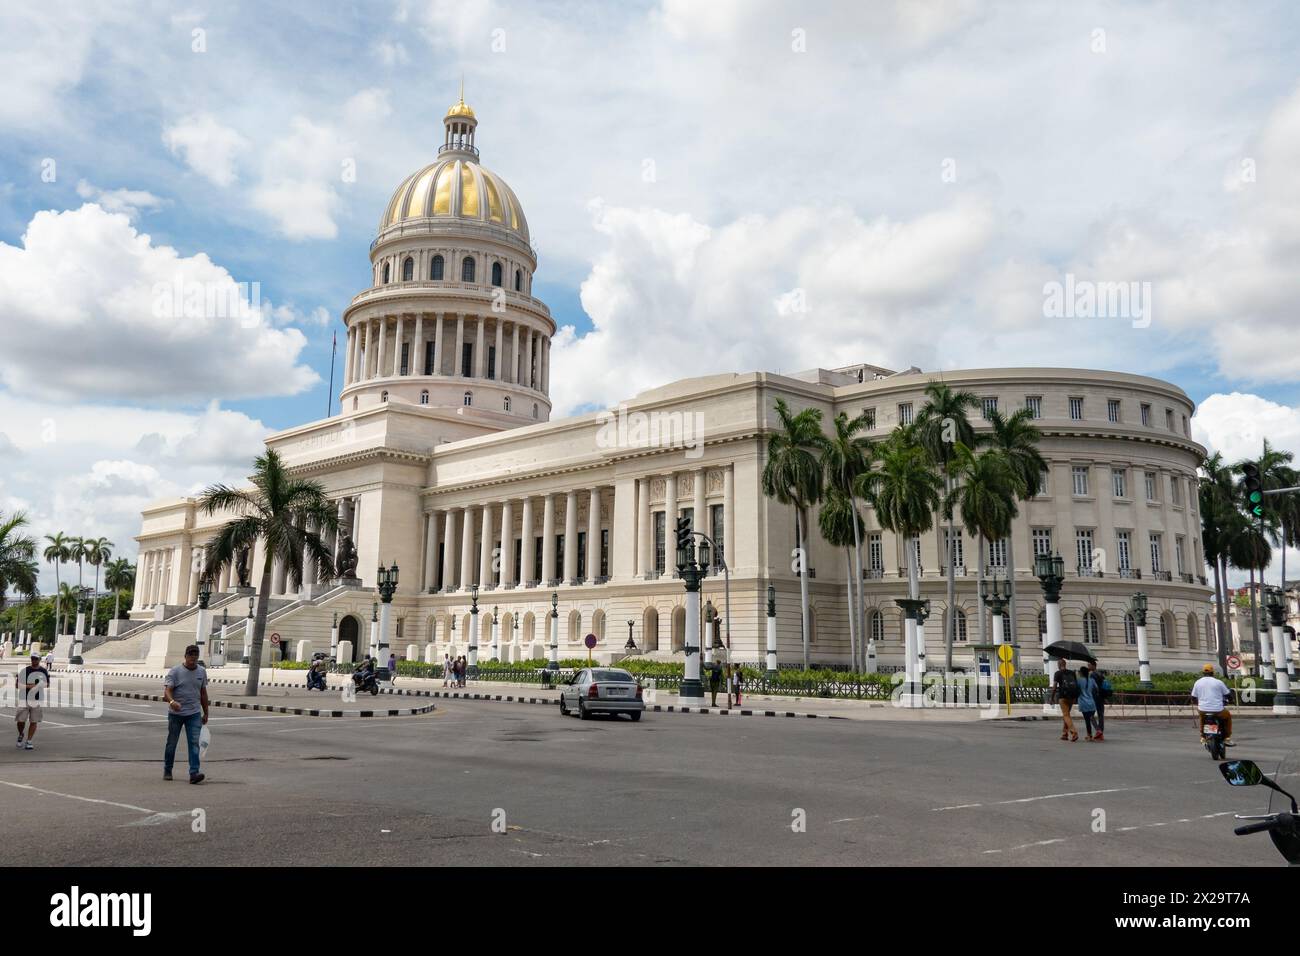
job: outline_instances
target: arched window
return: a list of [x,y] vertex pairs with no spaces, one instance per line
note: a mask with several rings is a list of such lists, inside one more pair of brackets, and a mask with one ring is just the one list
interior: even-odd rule
[[420,398],[420,405],[429,405],[429,393],[427,389],[421,391]]
[[1100,621],[1097,612],[1091,610],[1084,612],[1083,621],[1084,644],[1097,645],[1101,643],[1101,632]]
[[643,613],[642,630],[642,650],[647,652],[659,650],[658,631],[658,611],[653,607],[647,607]]
[[357,410],[358,406],[358,397],[354,395],[353,404],[353,410]]
[[502,285],[502,268],[500,262],[495,262],[492,264],[491,275],[491,284],[498,287]]
[[514,287],[515,291],[522,291],[522,275],[521,270],[516,269],[514,277]]
[[868,632],[872,641],[880,642],[884,640],[884,616],[879,610],[873,609],[868,613]]
[[473,257],[465,256],[462,262],[462,281],[467,282],[475,282],[475,263]]
[[463,395],[463,404],[466,408],[472,406],[472,391],[466,391]]
[[381,394],[381,402],[388,402],[389,398],[389,394],[387,390],[384,390]]
[[1207,649],[1217,653],[1218,649],[1218,638],[1216,629],[1213,620],[1208,613],[1205,619],[1205,628],[1207,636]]
[[509,412],[511,409],[511,399],[509,396],[505,396],[503,402],[504,407],[504,411]]
[[965,612],[959,608],[956,611],[954,633],[954,642],[965,642],[967,639],[967,620]]
[[591,632],[596,636],[598,641],[603,643],[605,639],[605,632],[606,616],[603,609],[597,609],[593,614]]
[[535,402],[532,407],[532,417],[537,420],[538,417],[539,407]]
[[402,272],[402,281],[412,281],[414,277],[414,258],[408,257],[403,261]]
[[382,278],[382,282],[387,285],[390,281],[390,264],[385,262],[383,269]]
[[575,609],[570,611],[568,621],[568,635],[569,643],[577,644],[581,639],[581,613]]
[[432,281],[441,281],[444,277],[444,260],[442,255],[435,255],[432,259],[430,277]]
[[1167,618],[1162,615],[1159,620],[1161,647],[1170,647],[1170,637]]
[[808,617],[809,641],[810,645],[817,643],[817,621],[816,610],[813,606],[808,608]]
[[1135,619],[1131,613],[1126,613],[1124,617],[1124,644],[1130,646],[1136,646],[1137,641],[1136,634],[1136,626]]
[[1193,614],[1188,614],[1188,643],[1189,649],[1197,649],[1198,643],[1198,626],[1196,618]]

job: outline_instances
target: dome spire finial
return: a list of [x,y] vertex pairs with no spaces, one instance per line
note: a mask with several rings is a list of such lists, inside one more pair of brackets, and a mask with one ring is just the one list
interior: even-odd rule
[[477,151],[474,147],[474,132],[478,121],[471,107],[465,103],[463,98],[464,78],[462,73],[460,82],[458,102],[449,108],[444,118],[445,134],[444,144],[439,151],[456,150],[467,152],[477,157]]

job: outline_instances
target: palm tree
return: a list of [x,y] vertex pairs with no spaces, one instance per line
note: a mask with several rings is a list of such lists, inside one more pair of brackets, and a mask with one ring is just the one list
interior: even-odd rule
[[855,603],[853,582],[853,562],[849,548],[860,540],[862,519],[849,497],[828,481],[824,502],[818,514],[818,522],[823,538],[833,546],[844,548],[846,565],[846,586],[848,598],[851,653],[854,669],[858,670],[858,650],[860,645],[861,623],[861,606]]
[[92,600],[90,631],[94,631],[97,609],[100,566],[111,557],[113,544],[104,537],[100,537],[86,540],[85,545],[87,559],[95,568],[95,585]]
[[118,619],[120,615],[120,607],[121,591],[134,585],[136,569],[127,559],[119,558],[108,561],[105,570],[105,586],[115,592],[114,619]]
[[[245,694],[256,697],[274,560],[278,559],[300,581],[304,556],[312,559],[319,566],[333,559],[321,536],[337,531],[337,512],[319,483],[292,477],[277,452],[270,450],[256,459],[251,489],[238,489],[220,484],[207,487],[199,497],[199,506],[208,516],[224,510],[237,515],[220,529],[207,549],[200,581],[216,581],[223,565],[234,562],[242,548],[252,549],[260,538],[265,550]],[[320,532],[307,530],[313,524]]]
[[1272,531],[1261,521],[1249,520],[1243,515],[1238,531],[1232,537],[1228,549],[1230,566],[1242,570],[1248,570],[1250,577],[1249,601],[1252,633],[1250,639],[1256,642],[1255,663],[1255,672],[1258,677],[1263,656],[1262,649],[1259,645],[1259,623],[1255,587],[1255,574],[1257,570],[1262,574],[1272,561]]
[[17,511],[7,519],[0,513],[0,611],[5,607],[8,589],[12,587],[20,594],[28,594],[36,588],[35,576],[38,566],[33,563],[37,543],[32,537],[18,533],[28,522],[25,512]]
[[1236,506],[1237,499],[1233,479],[1232,467],[1224,463],[1221,454],[1217,452],[1203,462],[1201,476],[1198,483],[1198,500],[1202,523],[1201,535],[1204,558],[1213,571],[1217,623],[1219,638],[1217,642],[1220,667],[1227,673],[1226,659],[1229,652],[1230,635],[1228,630],[1225,587],[1230,546],[1233,539],[1244,528],[1245,519]]
[[[874,454],[873,444],[859,433],[867,428],[867,417],[865,413],[851,419],[842,411],[833,421],[835,435],[822,438],[820,464],[825,476],[828,495],[832,490],[845,498],[849,508],[857,515],[857,509],[853,487],[858,476],[869,470]],[[844,521],[852,527],[855,564],[849,571],[856,581],[856,621],[851,619],[849,632],[862,635],[864,608],[862,582],[861,537],[863,533],[858,521]],[[853,664],[855,670],[866,669],[865,639],[856,644],[862,655],[861,661],[855,656]],[[852,615],[853,601],[851,597],[850,610]]]
[[804,670],[809,667],[809,611],[808,588],[809,566],[806,542],[806,511],[809,506],[818,502],[822,493],[822,477],[815,451],[819,451],[824,439],[821,430],[822,413],[819,409],[809,408],[792,415],[784,400],[777,398],[775,408],[781,427],[768,436],[768,459],[762,474],[763,494],[795,509],[796,544],[800,559],[801,619]]
[[44,560],[54,564],[56,576],[55,610],[56,622],[56,634],[62,634],[62,592],[59,574],[59,569],[62,563],[69,560],[71,552],[68,538],[61,531],[53,535],[46,535],[45,539],[48,543],[42,554]]
[[977,570],[979,602],[979,636],[981,644],[985,643],[985,606],[983,596],[984,569],[983,560],[984,542],[1009,538],[1012,521],[1018,513],[1016,500],[1020,482],[1004,455],[994,448],[977,455],[965,445],[957,444],[956,449],[956,476],[961,479],[960,485],[944,502],[945,517],[951,518],[954,510],[960,510],[962,521],[966,529],[976,540],[980,559]]
[[[944,382],[930,382],[925,389],[927,401],[917,418],[918,440],[943,475],[947,494],[952,495],[956,478],[953,467],[957,442],[973,448],[976,441],[975,432],[967,417],[967,412],[979,406],[978,398],[969,391],[955,391]],[[949,610],[945,629],[946,669],[951,672],[955,621],[955,614],[951,612],[955,606],[955,537],[952,516],[947,516],[947,606]]]
[[[1047,469],[1047,463],[1039,451],[1038,444],[1042,438],[1042,432],[1034,425],[1031,410],[1023,408],[1006,417],[996,410],[991,410],[987,418],[992,429],[978,439],[981,444],[1001,453],[1017,481],[1016,498],[1023,503],[1042,492],[1042,475]],[[1017,620],[1014,536],[1010,534],[1006,536],[1008,575],[1010,589],[1009,612],[1010,632],[1006,639],[1011,643],[1017,643]]]
[[[59,585],[59,602],[63,607],[72,609],[74,611],[79,608],[82,592],[80,588],[74,589],[69,582]],[[71,611],[64,614],[63,627],[58,636],[67,633],[67,624],[76,624]]]
[[[1263,442],[1263,452],[1257,463],[1261,485],[1264,490],[1272,490],[1296,486],[1297,473],[1289,465],[1294,459],[1293,453],[1273,448],[1266,437]],[[1281,585],[1285,590],[1285,575],[1287,524],[1292,523],[1291,537],[1295,537],[1293,514],[1294,500],[1291,494],[1267,495],[1265,508],[1271,521],[1278,524],[1277,542],[1281,545]]]

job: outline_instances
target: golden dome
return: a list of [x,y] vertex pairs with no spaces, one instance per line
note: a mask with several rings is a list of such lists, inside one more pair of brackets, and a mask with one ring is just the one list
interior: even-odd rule
[[462,99],[448,109],[446,116],[449,117],[464,116],[474,118],[475,115],[471,107],[466,104]]
[[424,219],[470,220],[500,226],[517,234],[526,245],[529,240],[528,228],[520,203],[508,184],[496,174],[462,156],[446,157],[416,172],[401,183],[386,206],[378,229],[381,234],[391,226],[406,221]]

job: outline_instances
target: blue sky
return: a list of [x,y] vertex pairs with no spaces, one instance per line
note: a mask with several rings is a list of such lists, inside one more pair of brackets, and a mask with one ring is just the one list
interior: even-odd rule
[[[20,84],[0,105],[0,449],[14,464],[0,476],[0,510],[27,509],[37,530],[110,535],[131,555],[141,504],[238,475],[266,432],[324,416],[332,335],[342,309],[369,280],[367,253],[380,211],[399,181],[433,157],[460,78],[479,119],[481,157],[521,198],[540,257],[535,290],[565,328],[555,343],[552,380],[557,414],[611,403],[668,380],[711,372],[870,363],[936,369],[1005,364],[1104,367],[1174,380],[1200,404],[1195,436],[1237,458],[1263,437],[1300,453],[1300,400],[1291,359],[1300,289],[1300,87],[1294,65],[1300,14],[1291,3],[822,3],[659,0],[639,4],[443,2],[173,4],[141,1],[95,7],[69,2],[7,4],[0,14],[0,54]],[[257,329],[147,319],[140,289],[167,274],[259,284],[269,319]],[[1155,313],[1149,329],[1116,318],[1047,319],[1042,288],[1069,273],[1084,281],[1151,283]]]

